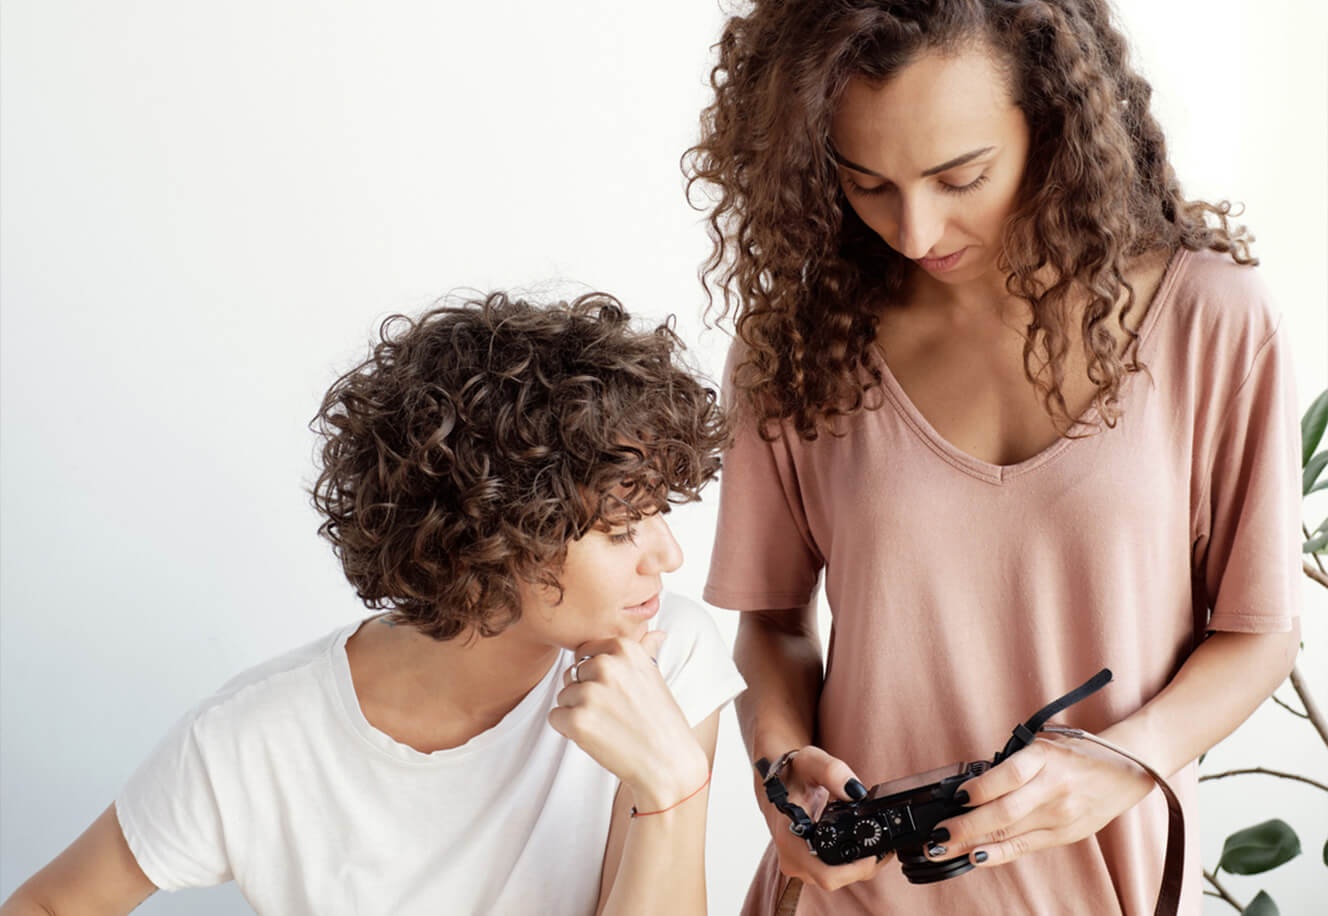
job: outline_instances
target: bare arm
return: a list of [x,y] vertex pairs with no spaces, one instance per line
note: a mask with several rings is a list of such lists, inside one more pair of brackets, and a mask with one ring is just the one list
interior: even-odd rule
[[814,732],[816,711],[822,684],[822,655],[814,605],[792,609],[742,612],[734,645],[734,660],[749,687],[734,703],[743,737],[751,761],[763,756],[773,760],[785,751],[811,744]]
[[[633,819],[629,812],[635,803],[639,810],[656,810],[676,802],[634,801],[634,792],[622,786],[615,799],[613,817],[604,858],[598,914],[602,916],[666,914],[703,914],[707,911],[704,852],[708,789],[667,812]],[[704,756],[705,766],[695,782],[700,786],[713,765],[719,718],[717,710],[693,730],[697,744]]]
[[[735,641],[734,658],[749,687],[737,700],[737,714],[751,760],[763,757],[773,761],[788,750],[799,749],[799,753],[782,775],[790,800],[812,813],[828,794],[847,801],[852,785],[865,792],[848,765],[811,744],[814,737],[817,708],[823,680],[821,647],[817,630],[814,604],[802,608],[742,612]],[[869,878],[885,863],[870,857],[839,866],[826,866],[812,855],[805,841],[789,832],[789,820],[769,803],[759,778],[753,773],[757,801],[778,850],[781,872],[829,890]]]
[[[622,639],[594,641],[578,646],[577,655],[586,659],[567,671],[557,705],[549,714],[549,723],[620,780],[603,865],[598,912],[610,916],[649,916],[668,913],[704,914],[706,906],[704,875],[704,837],[708,779],[717,731],[718,712],[694,729],[690,726],[654,660],[666,635],[660,631],[647,632],[639,642]],[[632,804],[641,812],[662,812],[630,818]]]
[[[986,854],[982,865],[995,866],[1041,848],[1069,844],[1092,834],[1144,798],[1153,788],[1152,780],[1136,768],[1080,742],[1041,739],[1007,761],[965,784],[976,809],[944,824],[951,834],[943,854],[947,857],[979,850]],[[1285,679],[1295,660],[1299,638],[1298,621],[1289,633],[1251,634],[1220,632],[1210,635],[1191,655],[1166,687],[1139,710],[1100,734],[1150,763],[1158,771],[1169,775],[1181,769],[1233,731]]]
[[26,882],[0,907],[0,916],[105,916],[109,914],[127,914],[157,890],[138,865],[124,837],[112,805],[105,810],[83,834],[49,864]]

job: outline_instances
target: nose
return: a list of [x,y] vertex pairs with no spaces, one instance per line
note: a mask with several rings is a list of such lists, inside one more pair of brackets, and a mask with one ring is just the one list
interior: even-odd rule
[[943,235],[944,221],[938,207],[923,194],[916,194],[910,198],[900,198],[896,250],[911,260],[927,256]]
[[643,548],[638,570],[645,575],[655,575],[674,571],[680,567],[683,559],[683,553],[663,513],[656,513],[642,519],[639,524],[638,538],[643,540]]

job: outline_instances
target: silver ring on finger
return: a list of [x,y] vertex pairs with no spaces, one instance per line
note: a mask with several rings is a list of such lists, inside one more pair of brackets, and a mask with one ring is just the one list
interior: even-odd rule
[[570,667],[570,675],[572,683],[580,683],[581,681],[579,674],[579,670],[582,664],[594,657],[590,655],[586,655],[578,658],[574,664]]

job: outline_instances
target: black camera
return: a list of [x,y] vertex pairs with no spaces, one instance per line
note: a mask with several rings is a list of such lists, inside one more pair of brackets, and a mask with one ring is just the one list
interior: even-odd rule
[[828,805],[806,838],[815,854],[827,864],[838,865],[873,855],[879,858],[892,850],[897,854],[904,876],[913,884],[931,883],[959,875],[975,867],[966,855],[943,861],[928,860],[924,851],[937,824],[967,810],[954,799],[961,783],[988,770],[994,764],[985,761],[953,765],[874,786],[862,800],[848,802],[836,801]]
[[928,859],[925,852],[936,824],[967,810],[955,797],[962,783],[982,773],[1032,742],[1049,718],[1104,686],[1111,678],[1111,672],[1105,668],[1081,686],[1047,705],[1024,723],[1017,726],[1003,749],[990,761],[961,763],[876,785],[861,800],[830,802],[815,823],[800,806],[788,801],[787,789],[777,776],[786,757],[773,767],[764,757],[755,764],[764,782],[767,798],[792,821],[790,831],[807,841],[813,853],[829,865],[839,865],[873,855],[878,858],[895,851],[905,877],[912,884],[928,884],[958,876],[976,867],[966,855],[942,861]]

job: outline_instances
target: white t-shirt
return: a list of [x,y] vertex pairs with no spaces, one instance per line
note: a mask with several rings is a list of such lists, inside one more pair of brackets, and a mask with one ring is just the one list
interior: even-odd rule
[[[583,916],[594,911],[617,779],[546,723],[573,655],[565,650],[547,674],[499,724],[458,747],[425,755],[392,739],[365,720],[354,693],[345,645],[358,623],[239,675],[185,717],[132,777],[115,803],[120,825],[137,862],[154,885],[167,890],[212,885],[233,879],[252,906],[262,914],[563,914]],[[694,603],[666,594],[656,625],[670,633],[657,658],[662,672],[689,723],[696,725],[745,687],[710,616]]]

